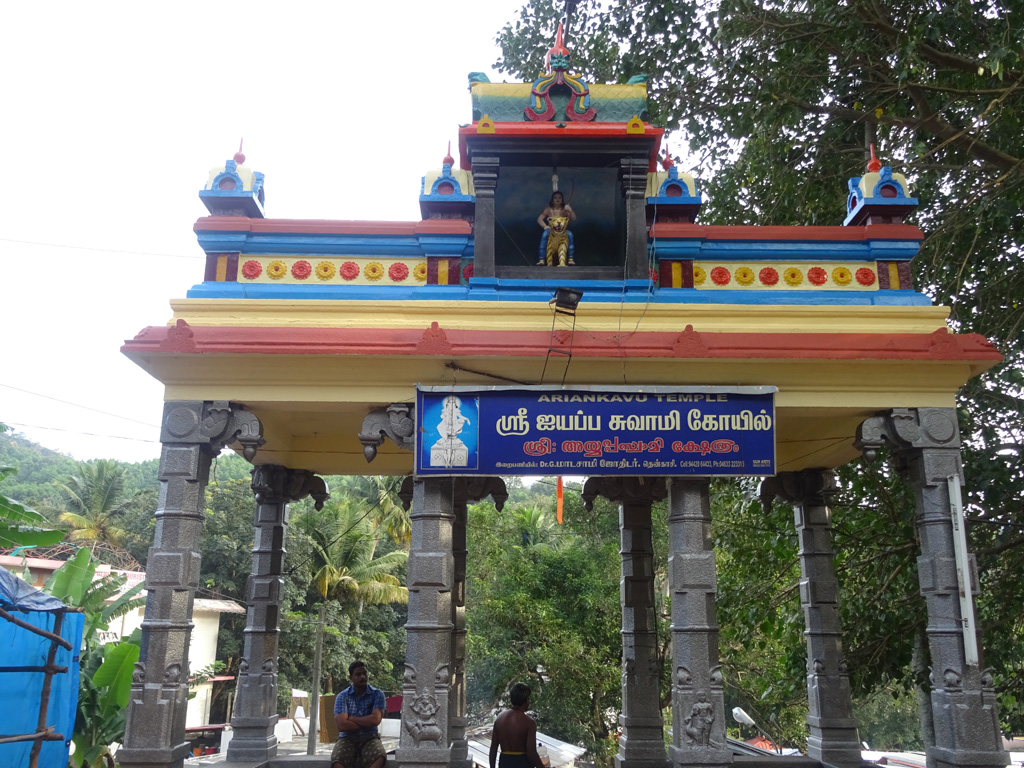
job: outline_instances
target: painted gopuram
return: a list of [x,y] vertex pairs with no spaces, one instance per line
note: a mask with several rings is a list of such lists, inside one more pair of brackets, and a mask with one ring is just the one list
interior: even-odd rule
[[[254,464],[255,544],[229,762],[263,765],[276,759],[277,642],[289,501],[328,493],[320,474],[404,475],[412,522],[403,726],[395,761],[410,768],[470,768],[465,731],[466,505],[490,495],[501,507],[505,475],[586,475],[585,500],[601,496],[621,504],[622,704],[617,768],[725,765],[736,761],[725,742],[724,682],[718,659],[715,556],[710,539],[710,476],[762,476],[762,499],[792,503],[799,540],[807,654],[809,759],[827,766],[859,766],[862,754],[842,644],[829,508],[836,467],[885,447],[916,494],[921,596],[927,606],[935,743],[927,753],[934,768],[1005,766],[994,693],[973,615],[974,567],[962,535],[960,438],[953,399],[963,383],[1001,359],[984,338],[947,329],[947,312],[913,287],[910,267],[923,233],[903,219],[917,204],[904,178],[874,158],[846,190],[820,190],[847,200],[847,216],[833,226],[722,226],[702,222],[699,182],[672,164],[660,129],[647,122],[646,85],[589,83],[573,74],[561,33],[533,83],[493,83],[471,74],[472,120],[418,190],[422,219],[408,222],[278,219],[264,215],[264,176],[248,168],[241,153],[213,171],[199,194],[210,212],[193,226],[207,263],[201,281],[172,303],[173,315],[126,342],[122,351],[165,386],[159,503],[148,567],[142,654],[134,673],[122,767],[181,766],[188,747],[184,735],[192,604],[200,573],[198,542],[211,459],[231,445]],[[668,499],[672,617],[672,744],[665,746],[656,661],[651,505]]]

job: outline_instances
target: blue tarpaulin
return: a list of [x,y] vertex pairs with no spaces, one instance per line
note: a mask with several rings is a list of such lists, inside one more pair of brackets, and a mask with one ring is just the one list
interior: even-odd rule
[[[61,601],[34,588],[18,577],[0,567],[0,607],[8,616],[51,634],[60,624],[58,635],[70,644],[71,650],[58,646],[53,663],[54,667],[66,667],[68,671],[52,673],[44,726],[63,736],[63,740],[42,742],[37,764],[39,768],[64,768],[67,764],[77,705],[79,685],[79,656],[84,620],[82,613],[69,610]],[[53,644],[51,640],[4,617],[0,617],[0,738],[37,733],[46,677],[45,668]],[[0,767],[29,766],[34,741],[19,741],[11,743],[0,743]]]

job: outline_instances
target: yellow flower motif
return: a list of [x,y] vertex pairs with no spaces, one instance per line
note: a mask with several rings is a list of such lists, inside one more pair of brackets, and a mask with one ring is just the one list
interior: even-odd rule
[[844,286],[849,284],[852,279],[852,274],[850,270],[844,267],[837,267],[832,272],[832,280],[838,285]]
[[740,284],[745,286],[753,283],[755,276],[753,270],[748,267],[740,267],[735,270],[734,275],[735,280]]
[[784,279],[787,284],[791,286],[799,286],[803,281],[803,275],[800,269],[793,267],[785,269],[784,275]]
[[364,267],[363,274],[368,280],[375,281],[379,280],[384,274],[384,269],[381,263],[377,262],[371,262]]
[[332,262],[326,261],[321,261],[316,268],[316,275],[321,280],[330,280],[335,274],[336,269]]
[[427,279],[427,264],[423,262],[419,262],[413,269],[413,276],[415,280],[422,282]]
[[694,285],[701,285],[706,281],[707,277],[705,270],[702,268],[694,265],[693,272],[693,279]]
[[273,260],[267,267],[267,275],[274,280],[278,280],[285,276],[288,272],[288,268],[284,261],[280,260]]

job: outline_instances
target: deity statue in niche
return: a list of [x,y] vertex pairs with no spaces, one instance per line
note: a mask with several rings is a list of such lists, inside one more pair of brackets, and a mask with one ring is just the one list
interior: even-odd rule
[[454,395],[450,395],[443,402],[441,418],[437,428],[440,437],[431,447],[430,462],[431,466],[445,466],[450,467],[467,466],[469,462],[469,447],[458,437],[465,425],[470,423],[469,419],[464,416],[461,411],[462,400]]
[[569,222],[576,220],[576,214],[570,205],[566,204],[562,192],[554,191],[548,205],[538,217],[537,221],[543,230],[539,250],[538,266],[574,266],[574,246],[573,235],[568,229]]

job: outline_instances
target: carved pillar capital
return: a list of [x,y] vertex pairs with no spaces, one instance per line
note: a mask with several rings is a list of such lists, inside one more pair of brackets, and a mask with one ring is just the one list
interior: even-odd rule
[[253,468],[251,486],[257,503],[290,503],[311,496],[314,500],[316,509],[320,510],[330,495],[324,480],[308,470],[293,470],[280,465],[259,465]]
[[[458,477],[447,479],[451,484],[454,505],[464,505],[477,502],[489,496],[494,502],[497,510],[501,511],[509,495],[503,479],[495,476],[478,476],[474,477]],[[405,510],[409,510],[413,501],[414,479],[411,475],[404,479],[398,494]]]
[[772,477],[764,478],[759,487],[759,497],[766,514],[770,511],[772,503],[776,497],[787,503],[803,506],[827,506],[839,489],[834,471],[827,469],[807,469],[796,472],[784,472]]
[[640,158],[625,157],[620,159],[619,179],[624,194],[627,199],[643,198],[646,190],[648,169],[648,160]]
[[588,477],[581,494],[586,509],[592,512],[594,500],[599,496],[611,501],[629,505],[634,504],[649,504],[666,499],[669,492],[664,478],[660,477],[628,476],[624,477],[607,476]]
[[250,461],[255,457],[257,449],[265,443],[262,434],[262,426],[256,416],[245,410],[243,406],[225,401],[173,401],[165,403],[160,438],[164,445],[178,444],[199,445],[211,456],[217,456],[223,448],[235,442],[242,443],[244,457]]
[[876,458],[881,447],[887,445],[896,452],[934,448],[959,449],[961,444],[955,408],[897,408],[865,420],[858,428],[855,445],[869,462]]
[[377,449],[388,439],[392,440],[400,449],[412,451],[415,444],[415,407],[408,403],[392,403],[385,408],[372,410],[364,419],[358,438],[364,447],[363,452],[368,463],[373,461],[377,454]]
[[472,161],[472,173],[475,192],[476,196],[493,197],[498,181],[500,162],[499,157],[483,157],[473,156]]

